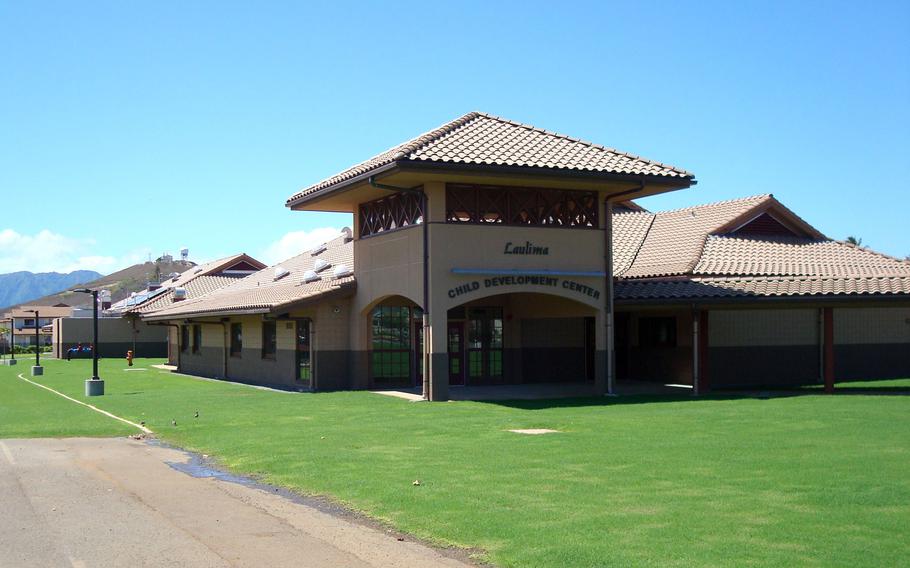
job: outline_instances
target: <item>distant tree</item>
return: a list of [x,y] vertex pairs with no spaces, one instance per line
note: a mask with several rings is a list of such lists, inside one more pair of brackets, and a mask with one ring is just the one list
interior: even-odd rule
[[851,244],[858,247],[862,247],[862,238],[858,238],[852,235],[847,237],[845,241],[846,243]]

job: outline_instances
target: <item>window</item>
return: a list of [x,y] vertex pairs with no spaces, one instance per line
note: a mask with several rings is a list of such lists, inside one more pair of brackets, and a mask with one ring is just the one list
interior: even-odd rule
[[192,343],[192,353],[197,354],[201,351],[202,335],[202,326],[197,324],[193,325],[192,334],[193,332]]
[[241,357],[242,351],[242,323],[232,323],[230,327],[230,356],[235,357]]
[[468,310],[468,339],[467,343],[468,359],[468,375],[473,378],[501,378],[503,373],[502,365],[503,357],[503,321],[501,308],[479,308]]
[[186,352],[189,347],[189,326],[183,324],[180,329],[180,343],[179,347],[181,352]]
[[298,370],[298,381],[306,388],[312,388],[313,384],[312,367],[311,334],[311,321],[310,319],[296,321],[296,346]]
[[676,347],[677,343],[677,329],[675,317],[641,317],[638,321],[638,327],[639,345],[642,347]]
[[361,204],[359,208],[359,230],[360,238],[375,234],[400,228],[423,223],[422,198],[419,194],[410,192],[401,192],[376,200]]
[[419,345],[412,346],[412,330],[416,320],[422,319],[423,311],[419,308],[392,306],[381,306],[374,309],[371,320],[372,334],[371,370],[373,379],[376,384],[411,384],[412,350],[423,348]]
[[35,325],[35,319],[31,318],[26,318],[24,321],[24,327],[34,327]]
[[277,348],[277,340],[276,321],[263,321],[262,328],[262,358],[267,359],[275,359]]
[[579,228],[598,228],[598,205],[597,192],[458,184],[447,184],[446,189],[446,219],[450,223],[497,224],[517,226],[545,226]]

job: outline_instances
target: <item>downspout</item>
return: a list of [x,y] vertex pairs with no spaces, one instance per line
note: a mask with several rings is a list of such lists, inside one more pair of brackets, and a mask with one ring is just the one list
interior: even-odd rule
[[420,195],[421,203],[423,232],[422,236],[423,244],[423,307],[422,324],[423,330],[422,363],[422,395],[425,400],[430,399],[429,384],[429,359],[428,355],[431,338],[429,306],[429,258],[428,235],[428,202],[426,193],[423,189],[399,187],[377,183],[374,176],[369,176],[369,184],[374,188]]
[[605,201],[604,225],[605,229],[605,297],[606,303],[605,307],[606,359],[606,367],[607,395],[615,395],[615,372],[616,368],[615,359],[614,296],[613,254],[612,215],[612,202],[618,198],[630,194],[638,192],[644,189],[644,178],[642,177],[636,187],[608,196]]

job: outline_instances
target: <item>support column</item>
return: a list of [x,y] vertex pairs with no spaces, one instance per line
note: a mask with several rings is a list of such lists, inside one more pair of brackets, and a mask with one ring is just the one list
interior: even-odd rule
[[824,389],[826,393],[834,393],[834,388],[835,373],[834,366],[834,333],[833,308],[826,306],[823,310],[823,333],[824,355]]
[[607,355],[606,320],[606,310],[602,307],[597,312],[595,316],[595,357],[594,388],[596,393],[603,394],[607,392]]
[[447,334],[448,312],[443,307],[442,286],[434,285],[434,274],[444,273],[447,268],[434,266],[431,261],[431,252],[434,247],[445,247],[446,243],[436,243],[434,239],[433,223],[445,223],[445,184],[438,182],[428,182],[423,186],[424,196],[423,204],[426,220],[423,228],[424,234],[424,266],[425,274],[423,290],[425,317],[424,339],[426,364],[424,377],[425,385],[423,396],[429,401],[444,401],[449,399],[449,376]]
[[612,255],[613,246],[612,233],[612,203],[607,199],[604,208],[605,247],[605,291],[604,324],[606,344],[604,351],[605,360],[604,365],[606,374],[605,393],[609,395],[615,395],[615,345],[614,312],[613,260]]
[[693,306],[692,313],[692,360],[693,396],[698,396],[700,392],[701,351],[700,325],[700,313],[698,309]]
[[709,310],[701,310],[699,316],[699,369],[698,373],[699,379],[699,394],[710,393],[710,380],[708,359],[709,347]]
[[449,386],[447,332],[447,311],[434,309],[430,312],[429,325],[425,330],[424,342],[427,350],[427,390],[424,394],[428,401],[444,401],[449,399]]

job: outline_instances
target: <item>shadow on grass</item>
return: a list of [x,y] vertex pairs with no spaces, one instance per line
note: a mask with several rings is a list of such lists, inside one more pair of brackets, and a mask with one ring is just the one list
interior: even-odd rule
[[[479,400],[474,402],[501,406],[523,410],[542,410],[556,408],[570,408],[687,402],[694,403],[709,401],[760,400],[809,396],[827,396],[823,388],[807,387],[781,388],[770,390],[726,390],[697,396],[669,394],[638,394],[628,395],[537,399]],[[834,396],[860,395],[873,396],[910,396],[910,387],[892,386],[871,387],[867,386],[845,386],[835,388]]]

